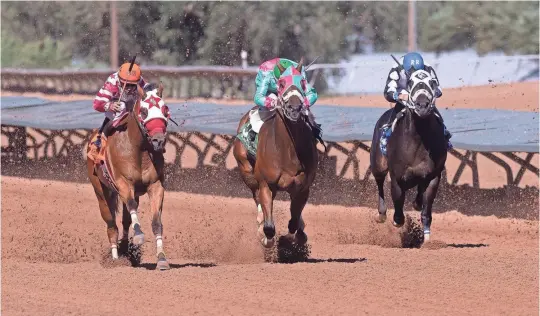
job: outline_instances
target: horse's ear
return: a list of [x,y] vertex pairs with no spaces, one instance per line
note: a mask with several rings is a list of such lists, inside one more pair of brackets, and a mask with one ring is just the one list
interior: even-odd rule
[[279,61],[277,64],[278,69],[279,69],[281,75],[285,70],[285,69],[281,63]]
[[160,82],[158,88],[158,93],[157,93],[160,98],[162,98],[162,94],[163,94],[164,87],[161,81]]
[[304,61],[304,57],[302,56],[298,64],[297,68],[298,72],[302,73],[301,72],[303,65]]

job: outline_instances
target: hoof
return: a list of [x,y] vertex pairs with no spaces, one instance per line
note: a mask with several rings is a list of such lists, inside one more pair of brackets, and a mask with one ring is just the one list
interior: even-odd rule
[[265,237],[261,239],[261,243],[264,248],[272,248],[274,246],[275,242],[275,238],[267,239],[269,238]]
[[377,223],[385,223],[387,218],[387,215],[385,214],[380,214],[375,218],[377,219],[375,219]]
[[274,237],[270,239],[267,238],[264,232],[264,225],[260,225],[257,234],[258,238],[264,248],[272,248],[275,242],[275,237]]
[[132,241],[133,244],[139,246],[144,244],[144,235],[143,233],[139,233],[141,234],[134,235]]
[[139,224],[135,224],[133,227],[134,233],[133,240],[133,244],[140,246],[140,245],[144,244],[144,233],[141,231],[140,226]]
[[417,211],[421,211],[422,209],[422,205],[417,204],[415,201],[413,204],[413,208]]
[[393,225],[398,228],[404,226],[405,222],[405,217],[404,215],[394,214],[393,221]]
[[296,234],[293,234],[289,233],[284,236],[288,241],[292,243],[293,242],[295,242],[296,236]]
[[157,264],[156,269],[162,271],[171,269],[170,268],[170,266],[166,259],[165,255],[162,253],[161,252],[158,256],[158,260]]
[[304,245],[306,244],[308,239],[307,234],[303,231],[297,231],[297,232],[295,235],[295,242],[299,245]]
[[263,230],[264,234],[267,238],[272,239],[275,237],[276,233],[275,228],[272,223],[272,226],[268,225],[263,225]]

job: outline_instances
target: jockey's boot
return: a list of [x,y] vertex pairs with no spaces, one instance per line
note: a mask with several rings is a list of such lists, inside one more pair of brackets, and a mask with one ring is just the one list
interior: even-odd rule
[[104,134],[101,138],[98,138],[100,141],[99,153],[97,154],[95,159],[94,160],[96,164],[98,164],[102,161],[104,161],[105,157],[104,157],[106,145],[107,145],[107,139]]
[[251,128],[248,133],[248,139],[252,142],[254,142],[257,135],[255,131]]
[[101,139],[106,125],[111,121],[106,116],[103,122],[98,131],[97,137],[95,141],[91,143],[90,150],[88,154],[88,157],[93,160],[96,163],[100,162],[96,159],[102,146]]
[[90,159],[95,161],[98,154],[99,150],[101,146],[101,136],[102,135],[98,134],[96,140],[90,144],[90,149],[87,155]]

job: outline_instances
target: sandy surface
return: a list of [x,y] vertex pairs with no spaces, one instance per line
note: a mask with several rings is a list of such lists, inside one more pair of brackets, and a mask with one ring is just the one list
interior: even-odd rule
[[[503,109],[525,111],[534,111],[538,112],[539,104],[539,82],[527,82],[523,83],[503,84],[496,84],[481,86],[474,86],[458,88],[450,88],[443,91],[444,95],[437,102],[438,108],[472,108]],[[332,97],[327,97],[321,96],[317,102],[319,104],[342,106],[389,107],[389,103],[383,98],[382,94],[372,95],[340,96]],[[2,90],[1,95],[6,96],[16,96],[21,95],[45,98],[59,101],[82,100],[91,98],[91,96],[85,95],[52,95],[40,93],[15,93]],[[168,102],[174,103],[191,102],[208,102],[225,104],[230,105],[244,105],[248,102],[244,100],[202,99],[172,99],[165,97]]]
[[[492,314],[529,315],[538,313],[538,245],[538,221],[488,216],[468,216],[463,214],[508,214],[508,204],[488,203],[490,212],[481,212],[478,206],[456,203],[461,208],[443,212],[435,210],[432,228],[434,242],[421,248],[404,248],[404,243],[417,242],[414,232],[420,213],[409,213],[412,219],[406,228],[399,230],[388,224],[377,224],[372,221],[376,211],[368,207],[353,207],[308,203],[304,213],[311,252],[308,262],[289,264],[265,262],[263,253],[256,240],[255,209],[246,187],[244,199],[166,191],[163,214],[165,249],[173,268],[165,272],[155,271],[154,245],[147,196],[141,199],[141,219],[147,241],[143,248],[142,264],[135,268],[127,264],[111,265],[105,258],[108,253],[106,226],[99,214],[96,198],[89,184],[34,180],[2,176],[2,314],[9,315],[102,315],[111,313],[137,315],[157,314],[282,315],[376,314],[381,315],[409,314],[466,315]],[[487,108],[538,111],[538,82],[517,84],[446,89],[438,105],[451,108]],[[506,171],[484,157],[478,156],[480,187],[498,187],[506,182]],[[317,103],[347,106],[389,106],[380,95],[322,98]],[[288,202],[276,201],[275,208],[278,232],[285,233],[288,218]],[[199,159],[195,149],[182,153],[181,168],[193,168]],[[337,173],[352,179],[352,167],[345,167],[343,154],[332,152],[337,158]],[[29,93],[24,95],[60,100],[88,99],[89,96],[57,96]],[[529,185],[538,186],[538,175],[526,171],[520,186]],[[357,155],[361,176],[369,165],[367,154],[360,150]],[[458,159],[449,158],[447,169],[449,180],[457,172]],[[471,182],[472,173],[467,167],[458,184]],[[518,165],[499,155],[509,166],[514,175],[519,171]],[[246,101],[190,100],[244,105]],[[227,159],[227,170],[235,167],[234,161],[230,155]],[[531,214],[539,210],[529,209],[515,214]],[[538,166],[538,155],[534,156],[533,165]],[[1,92],[3,96],[20,94]],[[205,164],[212,159],[204,157]]]
[[[141,223],[148,240],[143,247],[142,267],[110,266],[102,258],[107,249],[105,222],[101,219],[91,185],[3,177],[2,183],[2,315],[106,315],[191,314],[247,315],[260,314],[281,315],[378,314],[478,315],[483,314],[531,315],[538,313],[538,221],[532,221],[463,215],[462,209],[434,215],[432,245],[418,249],[404,249],[397,229],[388,224],[376,224],[371,220],[377,211],[371,208],[308,204],[304,212],[311,249],[310,261],[291,264],[266,263],[255,237],[255,209],[250,199],[166,192],[163,215],[165,249],[174,269],[163,272],[153,271],[155,247],[151,230],[147,197],[141,199]],[[278,232],[284,233],[288,217],[288,203],[277,201],[275,205]],[[412,225],[402,231],[403,236],[411,237]],[[410,213],[413,224],[419,217],[419,213]]]

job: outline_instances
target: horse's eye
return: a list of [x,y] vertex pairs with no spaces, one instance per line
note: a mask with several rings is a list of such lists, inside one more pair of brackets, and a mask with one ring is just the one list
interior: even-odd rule
[[148,114],[148,109],[146,108],[140,108],[140,114],[142,119],[145,120],[147,118]]
[[162,112],[165,117],[169,118],[170,116],[170,114],[168,106],[166,106],[166,105],[162,107]]

